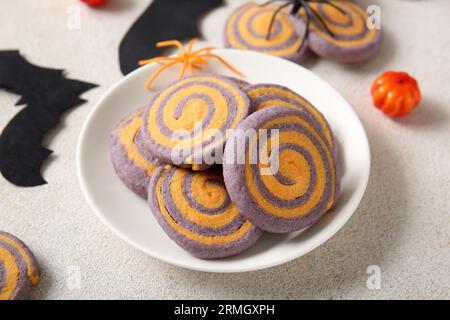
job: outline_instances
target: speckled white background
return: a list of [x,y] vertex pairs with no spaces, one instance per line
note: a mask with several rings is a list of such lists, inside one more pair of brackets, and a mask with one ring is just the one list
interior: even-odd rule
[[[111,85],[121,78],[118,62],[118,46],[125,32],[144,9],[149,1],[139,0],[114,0],[103,10],[91,10],[81,4],[81,30],[67,29],[68,16],[67,9],[79,0],[0,0],[0,49],[19,49],[31,61],[40,65],[66,69],[70,77],[101,84],[100,88],[91,91],[84,95],[90,102],[64,115],[62,123],[46,140],[46,145],[55,152],[44,168],[44,176],[50,184],[30,189],[16,188],[0,176],[0,229],[11,232],[26,241],[35,253],[43,268],[42,283],[33,290],[33,299],[83,299],[136,298],[140,299],[217,298],[225,299],[242,298],[337,299],[346,298],[450,298],[450,62],[449,58],[450,44],[450,0],[409,1],[405,0],[361,1],[364,5],[377,3],[381,6],[385,39],[381,54],[370,63],[354,66],[339,65],[325,60],[313,59],[305,65],[330,83],[349,101],[361,119],[369,137],[372,154],[372,170],[367,192],[359,208],[345,227],[328,242],[302,258],[269,270],[240,274],[210,274],[179,269],[158,261],[138,251],[119,239],[96,218],[84,199],[76,177],[75,148],[81,127],[93,105]],[[407,70],[419,80],[423,94],[423,104],[412,115],[400,120],[387,119],[371,105],[369,89],[374,77],[386,69]],[[19,111],[14,105],[18,97],[0,90],[0,129]],[[225,8],[209,14],[202,24],[208,37],[218,36]],[[383,284],[380,290],[369,290],[366,285],[368,265],[379,265]],[[81,288],[70,289],[74,267],[81,272]]]

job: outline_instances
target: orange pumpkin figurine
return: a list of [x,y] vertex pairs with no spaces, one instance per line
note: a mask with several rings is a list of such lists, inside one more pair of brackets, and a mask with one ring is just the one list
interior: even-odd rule
[[371,90],[374,105],[381,110],[388,116],[403,116],[409,114],[413,109],[417,107],[421,99],[421,93],[416,79],[415,79],[405,72],[400,72],[388,71],[376,79],[373,84]]

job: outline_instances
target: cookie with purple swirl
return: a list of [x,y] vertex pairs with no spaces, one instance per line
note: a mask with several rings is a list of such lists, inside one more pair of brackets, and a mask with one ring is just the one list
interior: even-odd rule
[[[251,113],[271,106],[283,106],[295,108],[305,112],[305,115],[310,117],[309,122],[322,137],[328,147],[332,152],[334,160],[334,165],[333,175],[338,176],[340,175],[340,171],[338,159],[338,153],[337,144],[330,126],[323,114],[317,109],[306,99],[300,95],[286,87],[274,84],[257,84],[255,85],[251,85],[245,88],[251,100]],[[340,193],[340,179],[335,178],[334,202],[336,202]]]
[[[369,17],[366,11],[356,3],[352,1],[341,1],[331,0],[328,2],[312,2],[308,4],[311,8],[320,19],[320,23],[315,19],[311,19],[309,26],[308,44],[311,50],[321,56],[345,63],[353,63],[365,61],[373,57],[378,53],[381,43],[381,29],[375,27],[369,28],[367,23]],[[298,34],[304,34],[307,27],[306,19],[304,9],[296,17],[292,19]]]
[[157,157],[165,162],[195,170],[203,170],[217,163],[215,155],[218,152],[222,153],[228,131],[234,128],[249,114],[250,101],[248,95],[234,82],[225,77],[209,74],[199,74],[178,80],[165,88],[154,97],[144,114],[142,126],[140,133],[145,147]]
[[232,200],[246,218],[250,220],[258,227],[266,231],[277,233],[292,232],[303,228],[315,222],[332,206],[334,199],[335,176],[333,175],[334,161],[333,155],[319,129],[310,124],[310,118],[302,111],[282,106],[271,106],[255,112],[245,119],[227,141],[224,154],[223,173],[226,187]]
[[150,182],[148,199],[150,208],[162,228],[172,240],[185,250],[193,255],[203,259],[211,259],[222,258],[238,254],[253,245],[260,236],[262,232],[254,226],[252,222],[242,216],[239,210],[231,201],[223,181],[223,177],[221,172],[213,170],[195,172],[190,170],[168,165],[164,168],[157,169]]
[[308,46],[302,46],[302,38],[297,34],[295,26],[290,17],[289,8],[282,9],[275,17],[272,29],[269,36],[269,30],[274,14],[279,7],[277,4],[268,4],[264,6],[260,6],[253,2],[249,2],[240,7],[231,14],[226,23],[224,34],[224,39],[225,47],[246,50],[252,50],[291,60],[295,62],[302,62],[309,54]]
[[114,129],[111,135],[111,160],[114,168],[118,176],[127,187],[143,198],[147,198],[147,189],[150,178],[156,168],[163,163],[155,157],[142,146],[142,137],[138,134],[141,126],[142,116],[144,112],[144,107],[122,119]]
[[30,250],[23,242],[14,236],[8,233],[0,231],[0,300],[20,300],[27,299],[29,295],[31,287],[37,285],[40,280],[40,272],[38,263],[32,252]]

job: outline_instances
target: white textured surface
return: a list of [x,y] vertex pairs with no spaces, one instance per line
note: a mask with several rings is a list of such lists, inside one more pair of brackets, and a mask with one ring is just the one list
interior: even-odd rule
[[[370,63],[356,66],[345,66],[318,59],[311,60],[306,66],[333,85],[352,105],[364,124],[371,144],[372,158],[372,172],[365,198],[351,220],[335,237],[311,253],[295,261],[269,270],[240,274],[210,274],[179,269],[153,259],[134,249],[113,235],[92,213],[82,195],[76,176],[75,149],[80,128],[94,102],[121,76],[118,65],[117,48],[125,32],[146,6],[148,1],[130,0],[111,0],[111,6],[98,11],[81,6],[81,30],[67,29],[67,8],[79,1],[71,0],[10,1],[0,0],[0,49],[19,49],[30,61],[43,66],[65,68],[70,76],[102,85],[84,95],[90,102],[66,114],[62,123],[46,140],[46,145],[55,151],[43,173],[49,184],[41,187],[25,189],[15,187],[0,177],[0,229],[11,232],[26,241],[35,253],[43,268],[42,282],[33,292],[33,298],[65,299],[96,298],[324,298],[450,298],[450,110],[448,106],[450,98],[448,53],[450,49],[449,18],[450,2],[446,0],[420,1],[393,0],[373,1],[381,5],[385,39],[381,54]],[[388,119],[372,107],[369,92],[371,83],[378,74],[387,69],[406,70],[419,80],[424,97],[421,107],[401,121]],[[0,91],[0,128],[4,127],[19,109],[13,105],[19,97]],[[381,268],[382,286],[381,290],[369,290],[366,286],[368,265],[377,265]],[[219,10],[208,15],[202,25],[208,29],[207,35],[216,34],[223,15]],[[70,289],[72,266],[79,268],[81,275],[81,289]]]

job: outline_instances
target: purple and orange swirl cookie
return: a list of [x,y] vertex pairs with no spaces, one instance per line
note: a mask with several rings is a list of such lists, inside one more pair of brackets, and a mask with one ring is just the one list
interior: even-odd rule
[[333,139],[333,135],[329,125],[323,114],[319,111],[307,100],[295,92],[286,87],[274,84],[255,84],[257,85],[252,85],[245,88],[251,100],[251,112],[255,112],[262,109],[272,106],[283,106],[295,108],[303,111],[311,117],[311,121],[315,122],[322,130],[325,135],[326,141],[331,147],[334,143]]
[[[286,87],[274,84],[257,84],[246,87],[246,90],[251,100],[251,111],[253,112],[272,106],[284,106],[298,109],[306,113],[306,115],[310,117],[309,121],[312,127],[319,133],[326,143],[328,147],[332,152],[334,160],[334,166],[333,175],[339,176],[340,174],[337,145],[332,130],[323,114],[318,110],[307,100],[295,92]],[[335,178],[336,186],[335,184],[334,198],[336,203],[340,193],[340,178]]]
[[149,194],[148,199],[150,207],[158,222],[169,237],[185,250],[195,256],[205,259],[221,258],[237,254],[245,250],[255,243],[262,232],[248,220],[241,215],[238,209],[231,201],[223,181],[222,173],[213,170],[194,172],[187,169],[179,168],[168,165],[164,168],[157,169],[149,184]]
[[[332,5],[325,3],[311,3],[309,4],[320,16],[328,28],[331,34],[321,25],[317,24],[317,21],[311,21],[308,43],[309,47],[317,54],[340,62],[349,63],[354,63],[368,60],[377,54],[381,43],[381,30],[374,28],[369,29],[367,25],[369,18],[365,10],[352,1],[342,1],[330,0]],[[292,18],[298,34],[303,34],[306,28],[304,12],[303,10],[298,17]],[[333,5],[339,8],[332,7]]]
[[[333,205],[335,184],[333,172],[334,162],[333,155],[319,129],[310,124],[310,118],[302,111],[281,106],[273,106],[255,112],[241,123],[234,134],[227,141],[224,157],[224,180],[231,199],[245,216],[261,229],[271,232],[280,233],[293,232],[314,223]],[[239,144],[244,146],[245,158],[242,164],[236,156],[235,150],[240,150]],[[253,139],[245,138],[251,131],[256,132]]]
[[148,150],[157,157],[168,163],[190,168],[194,170],[203,170],[215,163],[214,153],[218,150],[222,151],[226,138],[227,130],[235,128],[249,114],[250,102],[248,95],[234,82],[224,77],[208,74],[200,74],[185,78],[169,85],[154,97],[144,114],[142,127],[140,132],[143,142]]
[[40,279],[40,273],[39,266],[35,257],[28,247],[19,239],[8,233],[0,231],[0,300],[18,300],[27,299],[30,292],[30,288],[38,283]]
[[139,195],[145,198],[147,197],[147,189],[150,178],[154,170],[163,163],[143,148],[142,137],[138,134],[141,126],[142,116],[144,112],[144,108],[142,108],[124,118],[114,129],[111,135],[111,158],[113,166],[117,174],[126,186]]
[[239,49],[257,51],[287,59],[297,62],[301,62],[306,58],[308,51],[306,46],[299,52],[303,40],[297,35],[294,23],[289,16],[289,9],[285,8],[280,13],[276,15],[272,30],[268,39],[269,28],[272,18],[279,6],[275,4],[269,4],[263,7],[251,2],[238,8],[228,19],[225,28],[224,37],[225,47]]

